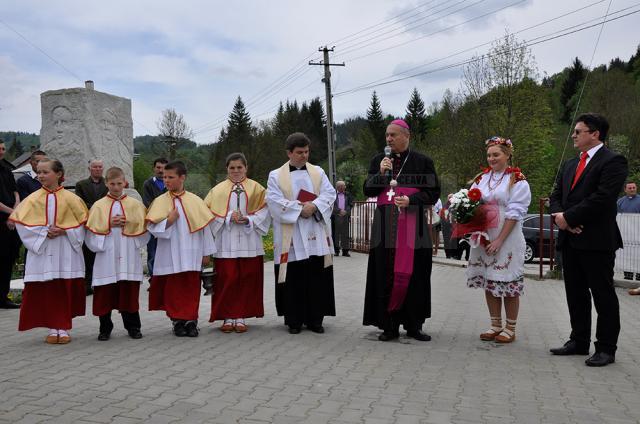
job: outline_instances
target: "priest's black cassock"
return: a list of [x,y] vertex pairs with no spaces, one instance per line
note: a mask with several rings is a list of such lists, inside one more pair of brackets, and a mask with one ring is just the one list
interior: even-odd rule
[[[430,279],[432,264],[432,242],[425,212],[428,207],[436,203],[440,195],[440,187],[432,159],[424,155],[408,149],[401,153],[393,155],[393,176],[397,181],[396,192],[400,188],[409,188],[418,189],[416,193],[409,195],[410,203],[407,209],[416,213],[413,268],[404,300],[400,308],[390,312],[389,307],[394,281],[394,265],[396,250],[396,233],[399,213],[396,205],[377,205],[372,228],[367,274],[363,324],[376,326],[384,331],[395,332],[401,324],[407,332],[420,330],[426,318],[430,318],[431,310]],[[379,154],[372,159],[363,189],[367,197],[385,196],[389,192],[391,177],[380,174],[380,164],[385,154]]]

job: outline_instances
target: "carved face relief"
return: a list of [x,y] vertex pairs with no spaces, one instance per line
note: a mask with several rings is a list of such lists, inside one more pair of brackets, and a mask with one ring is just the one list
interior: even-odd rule
[[72,124],[73,116],[70,110],[65,106],[56,106],[52,112],[52,121],[54,129],[54,134],[53,139],[60,140],[62,141],[63,139],[68,138],[70,129]]

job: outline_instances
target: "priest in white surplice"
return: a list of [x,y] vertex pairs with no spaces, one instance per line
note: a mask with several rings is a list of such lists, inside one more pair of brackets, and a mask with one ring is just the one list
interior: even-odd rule
[[333,246],[331,235],[330,217],[336,196],[336,192],[322,168],[308,163],[310,141],[304,133],[293,133],[286,139],[286,148],[289,161],[280,168],[270,172],[268,180],[267,203],[272,216],[274,231],[274,253],[276,284],[276,307],[279,316],[283,316],[291,334],[299,334],[303,325],[317,333],[324,333],[323,318],[327,316],[335,316],[335,307],[332,258]]
[[148,231],[158,239],[154,268],[149,295],[149,310],[164,310],[173,323],[174,334],[179,337],[198,337],[197,323],[200,297],[200,275],[202,266],[210,263],[209,255],[215,253],[216,249],[210,225],[213,220],[213,214],[200,197],[183,189],[187,173],[186,165],[179,161],[172,161],[165,166],[163,180],[168,191],[155,199],[147,212]]
[[143,276],[143,270],[140,249],[149,241],[149,234],[146,229],[145,221],[146,209],[142,202],[123,193],[127,184],[124,173],[121,168],[113,167],[108,169],[106,175],[107,195],[94,203],[89,213],[85,243],[90,250],[96,253],[93,271],[92,285],[94,290],[93,303],[93,315],[99,317],[100,323],[98,340],[104,341],[108,340],[113,329],[111,314],[114,309],[120,312],[124,326],[131,338],[138,339],[142,338],[139,311],[139,291]]

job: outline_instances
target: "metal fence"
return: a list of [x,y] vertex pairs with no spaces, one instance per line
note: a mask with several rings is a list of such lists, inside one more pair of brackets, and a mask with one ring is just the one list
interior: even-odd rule
[[622,213],[617,214],[617,222],[621,232],[623,241],[623,249],[619,249],[616,253],[615,271],[620,273],[625,272],[629,272],[640,273],[640,214]]

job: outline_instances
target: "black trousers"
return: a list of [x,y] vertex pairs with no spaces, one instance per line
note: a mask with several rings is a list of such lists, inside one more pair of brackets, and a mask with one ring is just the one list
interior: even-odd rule
[[[139,312],[120,312],[123,321],[124,327],[127,331],[134,329],[141,329],[141,323],[140,319]],[[99,333],[105,333],[110,334],[114,326],[111,317],[111,312],[108,313],[99,317],[100,325]]]
[[597,352],[615,354],[620,327],[619,304],[613,281],[615,257],[615,251],[588,251],[574,249],[570,246],[563,246],[562,254],[565,288],[572,330],[570,339],[576,341],[581,348],[586,348],[590,345],[591,329],[591,305],[592,297],[597,313],[596,336],[595,348]]
[[334,248],[337,255],[340,251],[341,248],[343,253],[348,253],[350,245],[349,235],[349,231],[350,219],[349,215],[342,216],[334,215],[332,218]]
[[12,270],[18,255],[21,242],[20,241],[19,236],[16,230],[9,230],[6,225],[6,221],[0,221],[0,302],[4,302],[7,298],[10,289],[10,285]]
[[85,264],[85,282],[87,287],[92,287],[92,282],[93,268],[96,254],[87,247],[84,243],[82,247],[83,251],[83,255]]

